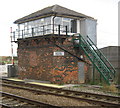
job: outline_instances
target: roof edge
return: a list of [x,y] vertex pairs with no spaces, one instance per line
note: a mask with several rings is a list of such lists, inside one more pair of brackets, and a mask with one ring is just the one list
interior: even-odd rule
[[68,16],[72,18],[77,18],[75,19],[80,18],[87,18],[85,19],[89,18],[95,20],[94,18],[83,14],[70,9],[68,9],[68,8],[57,5],[52,5],[54,6],[49,6],[40,10],[26,16],[19,19],[13,22],[16,24],[20,24],[25,22],[32,21],[38,19],[42,17],[51,16],[55,14],[60,15],[58,16],[62,15],[60,16],[66,16],[64,17]]

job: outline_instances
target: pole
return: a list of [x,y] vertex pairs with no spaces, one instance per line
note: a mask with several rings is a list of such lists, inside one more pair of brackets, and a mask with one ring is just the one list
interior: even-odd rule
[[58,25],[58,34],[60,37],[60,25]]
[[[95,65],[93,63],[93,77],[92,75],[93,79],[93,84],[95,84]],[[93,55],[93,62],[95,62],[95,57]]]
[[95,67],[93,63],[93,77],[92,75],[93,79],[93,85],[95,82]]
[[53,25],[53,35],[54,33],[54,28],[55,24],[54,20],[56,16],[56,13],[53,17],[52,21]]
[[13,49],[12,36],[12,26],[10,29],[11,34],[10,38],[11,36],[11,54],[12,58],[11,56],[12,60],[11,61],[12,65],[14,65],[14,60],[13,53]]
[[43,24],[43,37],[45,33],[45,29]]
[[34,28],[32,28],[32,38],[34,35]]
[[65,26],[66,32],[66,37],[67,35],[67,26]]

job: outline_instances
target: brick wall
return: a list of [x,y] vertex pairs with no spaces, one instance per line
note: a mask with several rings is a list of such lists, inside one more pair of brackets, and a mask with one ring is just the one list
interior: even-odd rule
[[[67,40],[69,39],[47,38],[41,38],[33,39],[35,38],[31,39],[22,40],[18,40],[18,67],[19,67],[18,71],[18,75],[20,79],[26,79],[24,78],[30,79],[34,79],[46,81],[50,81],[50,82],[59,84],[68,83],[79,83],[78,80],[78,59],[62,49],[53,44],[55,43],[54,42],[58,45],[62,46],[62,48],[63,48],[75,55],[79,56],[79,54],[77,50],[75,50],[72,43]],[[55,51],[60,51],[64,52],[64,56],[53,56],[53,52],[57,52]],[[87,64],[85,67],[86,68]]]

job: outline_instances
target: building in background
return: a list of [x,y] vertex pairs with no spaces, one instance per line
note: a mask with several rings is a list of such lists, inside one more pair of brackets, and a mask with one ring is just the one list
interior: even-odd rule
[[107,47],[101,48],[100,50],[105,56],[114,67],[116,70],[116,81],[118,81],[120,77],[120,57],[119,53],[120,49],[120,46],[109,46]]

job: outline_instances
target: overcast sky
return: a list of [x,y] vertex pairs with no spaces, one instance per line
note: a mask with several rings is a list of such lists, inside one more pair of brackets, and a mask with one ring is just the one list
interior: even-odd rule
[[[118,44],[118,1],[120,1],[120,0],[1,0],[0,3],[0,15],[1,13],[0,22],[0,56],[6,56],[11,55],[10,35],[10,27],[14,27],[15,29],[15,24],[13,24],[14,21],[22,17],[32,13],[48,6],[54,5],[57,4],[62,6],[87,15],[95,18],[96,20],[97,18],[97,43],[99,48],[105,47],[108,46],[117,46]],[[16,55],[16,46],[14,43],[14,55]]]

